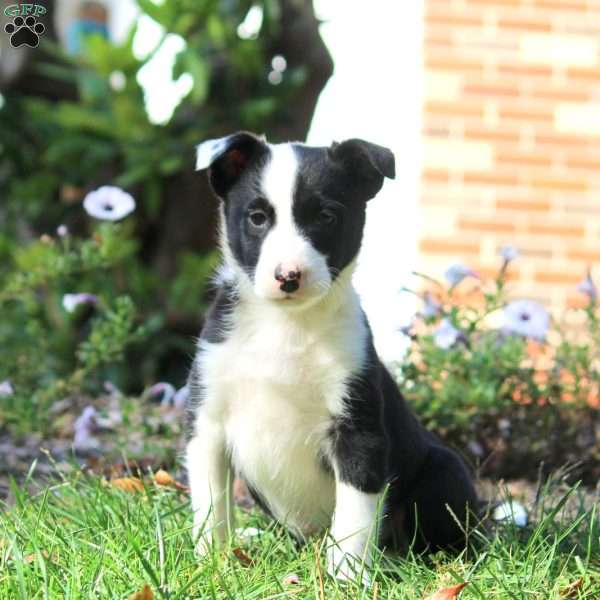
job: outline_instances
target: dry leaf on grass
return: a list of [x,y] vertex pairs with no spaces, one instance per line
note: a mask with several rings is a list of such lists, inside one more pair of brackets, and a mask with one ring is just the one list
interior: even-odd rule
[[23,556],[23,562],[27,564],[31,564],[37,559],[40,554],[44,559],[49,560],[53,562],[57,562],[59,556],[55,553],[51,554],[45,550],[40,553],[33,553]]
[[573,582],[568,585],[560,591],[560,598],[576,598],[580,589],[582,589],[584,581],[583,577],[582,577]]
[[132,493],[141,492],[145,491],[142,481],[138,478],[134,477],[123,477],[109,480],[107,484],[118,489]]
[[160,468],[155,474],[155,480],[158,485],[164,486],[173,487],[177,489],[189,493],[191,489],[177,481],[166,471]]
[[149,585],[145,585],[143,589],[129,596],[128,600],[153,600],[154,596],[152,591]]
[[459,595],[462,590],[467,586],[468,582],[463,582],[463,583],[436,591],[436,592],[431,595],[427,596],[424,600],[455,600]]
[[295,573],[290,573],[284,577],[282,581],[283,585],[298,585],[300,584],[300,580],[299,576]]
[[250,567],[255,565],[255,561],[246,554],[241,548],[238,547],[231,550],[234,555],[240,562],[243,566]]

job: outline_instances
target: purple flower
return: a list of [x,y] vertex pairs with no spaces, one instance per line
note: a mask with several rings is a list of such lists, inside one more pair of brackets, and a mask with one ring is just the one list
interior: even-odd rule
[[134,198],[129,194],[120,188],[113,186],[103,186],[96,190],[87,194],[83,202],[84,208],[89,215],[100,220],[113,221],[117,221],[122,219],[127,216],[135,210],[136,204]]
[[68,236],[69,235],[69,231],[68,227],[64,224],[62,224],[57,227],[57,233],[59,237],[63,238]]
[[189,397],[189,388],[186,384],[176,392],[173,399],[173,403],[175,408],[179,410],[183,410],[185,408],[187,401]]
[[596,286],[592,278],[591,274],[591,270],[588,270],[587,276],[583,281],[579,283],[577,287],[578,291],[588,296],[595,305],[598,295],[598,291]]
[[8,397],[14,394],[14,389],[10,381],[9,380],[5,380],[1,382],[0,383],[0,398],[3,398]]
[[445,273],[445,277],[448,282],[452,288],[456,286],[463,281],[466,277],[471,277],[478,278],[478,276],[473,270],[466,266],[460,263],[457,263],[450,266]]
[[160,382],[151,386],[146,392],[146,396],[152,398],[160,398],[160,402],[162,406],[169,406],[171,403],[176,393],[176,389],[172,384],[165,382]]
[[78,418],[74,421],[74,432],[73,449],[80,451],[85,451],[97,448],[99,444],[98,440],[92,434],[97,430],[98,426],[97,422],[98,414],[96,410],[93,406],[87,406]]
[[450,348],[459,340],[462,335],[461,331],[454,326],[448,318],[442,320],[440,324],[433,334],[434,341],[435,345],[442,349],[446,350]]
[[514,246],[510,245],[505,245],[500,249],[499,254],[507,264],[508,263],[514,260],[519,257],[519,252]]
[[87,304],[90,305],[95,305],[98,303],[98,299],[95,295],[87,293],[76,293],[74,294],[66,294],[63,296],[62,303],[65,310],[70,313],[73,313],[79,305]]
[[433,318],[439,314],[441,310],[441,304],[437,303],[429,292],[424,293],[424,307],[422,312],[422,316],[426,319]]
[[550,320],[550,316],[547,310],[539,304],[531,300],[524,299],[511,302],[504,307],[504,330],[510,333],[516,334],[542,341],[544,340],[549,327]]

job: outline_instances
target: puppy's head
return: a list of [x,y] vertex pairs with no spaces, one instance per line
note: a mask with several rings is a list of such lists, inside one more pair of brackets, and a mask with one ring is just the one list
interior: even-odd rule
[[228,260],[247,277],[257,297],[291,306],[306,306],[327,294],[333,282],[355,259],[360,249],[365,219],[366,202],[378,193],[385,177],[395,178],[394,155],[386,148],[358,139],[353,139],[327,147],[311,147],[294,143],[271,145],[262,138],[248,132],[241,132],[224,138],[205,142],[198,147],[198,169],[210,168],[209,177],[213,190],[223,203],[223,245]]

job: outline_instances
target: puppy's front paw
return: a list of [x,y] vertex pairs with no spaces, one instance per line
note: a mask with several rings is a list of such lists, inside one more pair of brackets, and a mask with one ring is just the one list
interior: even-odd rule
[[194,539],[196,539],[195,546],[195,554],[198,560],[203,560],[209,558],[213,553],[213,546],[215,542],[213,537],[208,533],[204,532]]
[[328,549],[328,571],[329,575],[341,581],[346,582],[360,583],[365,587],[369,587],[371,583],[369,575],[363,562],[352,554],[345,553],[339,546],[335,545]]

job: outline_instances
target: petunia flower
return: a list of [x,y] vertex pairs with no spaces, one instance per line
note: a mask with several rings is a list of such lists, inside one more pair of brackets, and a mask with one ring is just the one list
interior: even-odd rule
[[96,409],[92,406],[87,406],[78,418],[74,421],[74,431],[73,448],[78,451],[87,451],[95,449],[99,447],[99,441],[93,434],[98,428],[97,420],[98,416]]
[[70,294],[72,293],[63,295],[62,303],[65,310],[70,313],[73,313],[79,305],[95,305],[98,303],[98,299],[95,295],[87,293],[78,293]]
[[153,399],[156,398],[160,398],[160,402],[161,406],[170,406],[174,397],[176,393],[175,387],[171,384],[167,382],[160,382],[153,385],[146,391],[145,396]]
[[437,316],[440,312],[441,306],[433,297],[429,292],[425,292],[423,299],[424,301],[424,307],[421,314],[426,319],[433,318]]
[[547,310],[539,304],[531,300],[524,299],[513,301],[506,305],[503,312],[504,320],[504,331],[543,341],[549,328],[550,316]]
[[588,270],[587,276],[584,280],[579,283],[577,287],[578,291],[588,296],[594,305],[597,301],[598,295],[598,291],[596,286],[592,278],[591,274],[591,270]]
[[462,335],[461,331],[454,326],[448,318],[442,320],[440,324],[433,334],[434,341],[435,345],[442,349],[446,350],[453,346],[461,337]]
[[173,400],[174,407],[179,410],[183,410],[185,408],[187,401],[189,397],[189,388],[186,384],[178,390],[175,394]]
[[510,500],[502,503],[493,510],[492,518],[496,521],[506,523],[512,522],[515,526],[521,528],[526,526],[528,521],[528,515],[524,506],[520,503],[514,500]]
[[123,219],[135,210],[136,204],[134,198],[129,194],[120,188],[113,186],[104,186],[87,194],[83,202],[84,208],[89,215],[100,220],[115,221]]
[[0,398],[3,398],[8,397],[14,394],[14,389],[10,381],[9,380],[5,380],[1,382],[0,383]]
[[519,257],[519,252],[514,246],[510,245],[505,245],[500,249],[499,254],[507,264],[512,261]]
[[451,287],[455,287],[460,283],[467,277],[479,278],[479,276],[471,269],[465,265],[457,263],[450,266],[445,273],[445,277]]

